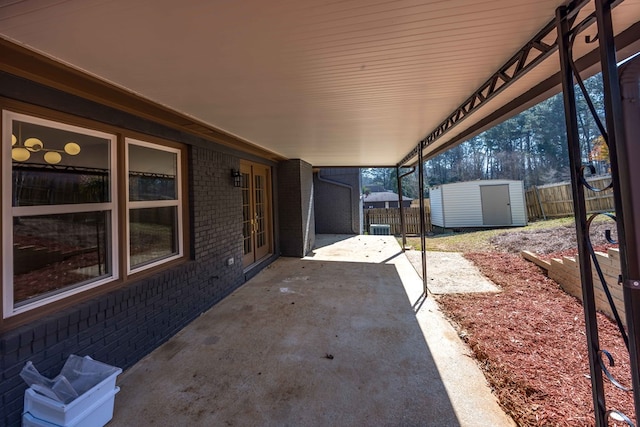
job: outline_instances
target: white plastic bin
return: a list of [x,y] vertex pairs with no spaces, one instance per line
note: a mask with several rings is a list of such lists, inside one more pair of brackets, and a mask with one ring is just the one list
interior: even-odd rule
[[24,402],[23,425],[50,425],[68,427],[102,427],[112,418],[115,395],[119,390],[115,385],[117,376],[123,371],[119,368],[115,367],[94,360],[87,356],[83,358],[71,355],[63,369],[66,373],[70,382],[79,394],[77,398],[66,404],[38,393],[33,388],[29,388],[25,391]]
[[[59,405],[68,407],[77,401],[82,399],[82,395],[69,404],[64,405],[44,396],[40,395],[29,388],[25,396],[25,401],[27,395],[34,408],[37,407],[37,413],[45,419],[38,418],[30,412],[23,413],[23,427],[101,427],[107,424],[113,418],[113,412],[115,395],[119,392],[120,388],[116,387],[106,394],[105,394],[98,400],[88,407],[81,402],[69,411],[65,412],[65,409],[58,406]],[[52,420],[64,419],[64,423],[60,424]],[[76,414],[74,418],[67,417],[71,413]],[[76,408],[83,410],[77,414]]]

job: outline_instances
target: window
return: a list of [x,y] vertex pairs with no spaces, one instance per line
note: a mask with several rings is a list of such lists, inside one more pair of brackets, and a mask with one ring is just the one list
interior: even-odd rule
[[182,252],[181,230],[182,222],[180,204],[180,151],[127,138],[128,195],[127,199],[128,255],[128,268],[129,272],[148,268],[162,262],[181,256]]
[[13,113],[3,112],[3,249],[4,317],[16,314],[88,288],[97,286],[118,277],[117,260],[114,250],[114,233],[117,227],[115,196],[116,180],[113,163],[115,158],[116,138],[112,135]]
[[[128,138],[119,147],[117,135],[11,112],[3,111],[2,122],[2,178],[3,292],[3,314],[6,318],[50,303],[184,256],[183,247],[181,149]],[[123,183],[124,194],[118,194],[118,180]],[[125,165],[117,165],[117,158],[125,159]]]

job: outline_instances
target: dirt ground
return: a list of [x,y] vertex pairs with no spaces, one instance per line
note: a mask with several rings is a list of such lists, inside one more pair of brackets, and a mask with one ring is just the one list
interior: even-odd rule
[[[542,228],[524,231],[513,231],[499,234],[489,240],[495,246],[498,251],[503,251],[513,253],[518,253],[524,249],[542,255],[546,255],[576,251],[577,246],[574,225],[569,225],[547,229]],[[608,222],[593,223],[589,232],[593,247],[613,246],[606,239],[606,231],[612,229],[612,223]],[[615,240],[617,236],[614,228],[611,232],[611,237]]]
[[[579,301],[565,293],[535,265],[524,260],[517,253],[523,248],[548,257],[576,252],[575,229],[572,225],[547,229],[511,231],[493,236],[489,240],[496,250],[464,254],[486,276],[502,289],[501,293],[438,295],[438,302],[457,327],[461,338],[469,344],[505,410],[522,426],[583,426],[594,425],[590,377],[588,362],[583,309]],[[610,352],[615,361],[615,367],[609,368],[621,384],[630,385],[628,353],[617,326],[603,315],[598,315],[601,348]],[[634,413],[632,395],[615,388],[605,379],[607,409],[617,409],[629,415]],[[604,231],[611,223],[595,223],[591,230],[592,244],[599,248],[611,246],[604,237]],[[626,425],[612,419],[610,425]]]

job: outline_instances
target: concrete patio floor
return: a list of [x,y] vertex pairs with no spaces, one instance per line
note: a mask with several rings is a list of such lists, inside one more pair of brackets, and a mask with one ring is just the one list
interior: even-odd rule
[[281,258],[233,293],[119,377],[112,426],[170,425],[175,426],[361,426],[365,425],[414,426],[513,426],[513,421],[499,408],[481,372],[454,330],[438,309],[432,298],[422,299],[422,282],[394,238],[386,236],[348,236],[322,235],[316,237],[316,249],[305,259]]

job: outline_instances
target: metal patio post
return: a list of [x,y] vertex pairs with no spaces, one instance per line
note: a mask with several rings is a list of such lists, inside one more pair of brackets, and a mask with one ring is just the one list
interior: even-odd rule
[[427,276],[426,255],[426,248],[425,250],[426,242],[425,235],[426,231],[425,216],[424,189],[424,169],[423,148],[423,144],[422,140],[418,146],[418,169],[419,197],[420,225],[421,247],[422,273],[423,287],[425,298],[428,296]]
[[599,342],[591,264],[589,250],[587,218],[584,193],[584,187],[582,183],[582,165],[580,145],[578,131],[573,72],[571,66],[570,51],[571,47],[570,36],[570,24],[567,16],[568,10],[565,5],[556,10],[557,31],[566,127],[570,166],[572,192],[578,249],[580,273],[581,279],[588,351],[588,356],[591,378],[595,421],[597,427],[606,426],[606,408],[602,372],[599,365]]
[[[632,145],[634,141],[625,135],[624,115],[611,16],[611,2],[603,0],[596,0],[596,14],[602,71],[607,129],[607,144],[609,149],[620,254],[622,283],[629,343],[630,366],[636,418],[640,413],[640,381],[639,377],[640,361],[640,290],[640,230],[637,230],[634,218],[634,205],[640,198],[640,174],[637,167],[640,157],[640,150]],[[639,119],[636,99],[628,105],[635,113],[627,126],[638,126],[631,122]],[[637,146],[637,139],[640,135],[636,133],[633,137]]]
[[402,251],[405,252],[406,242],[406,225],[404,213],[404,209],[402,205],[403,201],[402,197],[402,178],[411,174],[415,171],[415,167],[411,167],[409,171],[402,174],[400,174],[400,167],[399,165],[396,167],[398,184],[400,211],[400,219],[402,230]]
[[405,250],[406,244],[406,234],[404,213],[403,200],[402,181],[403,175],[400,174],[400,168],[399,164],[396,168],[396,172],[398,193],[399,213],[400,217],[400,221],[402,236],[402,252],[406,251]]

